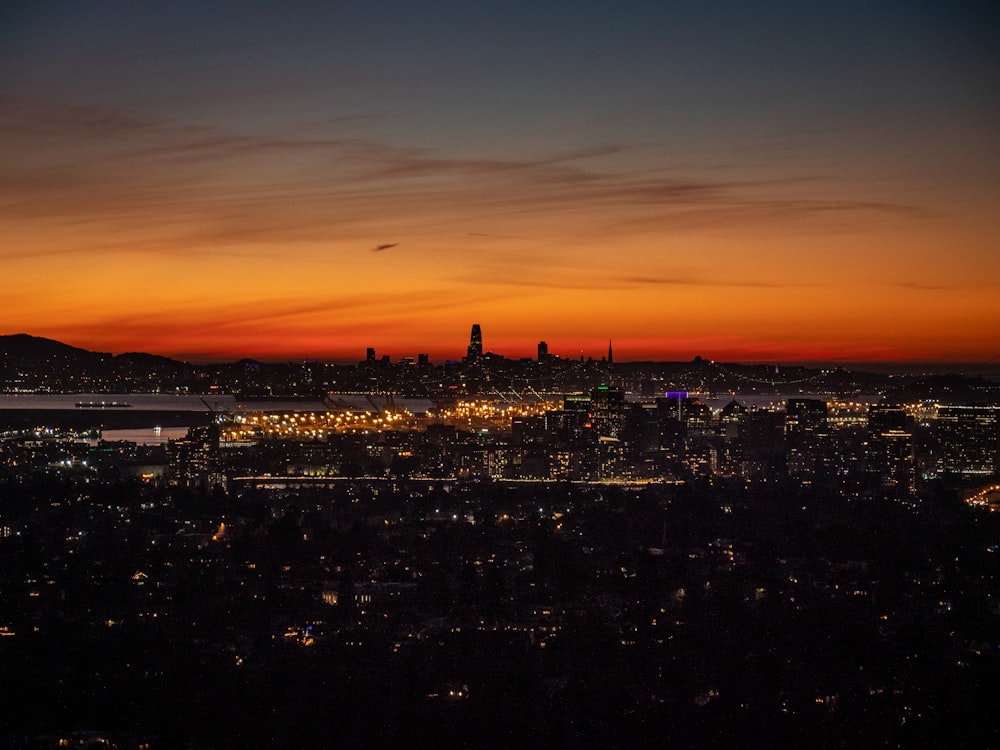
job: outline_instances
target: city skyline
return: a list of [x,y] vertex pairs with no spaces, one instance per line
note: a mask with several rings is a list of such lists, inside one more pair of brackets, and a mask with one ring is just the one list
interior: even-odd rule
[[714,359],[736,361],[992,361],[1000,352],[1000,267],[999,65],[995,13],[984,4],[846,4],[808,11],[771,3],[667,6],[578,4],[571,13],[516,2],[492,9],[445,3],[430,10],[392,2],[375,8],[223,2],[206,9],[184,1],[161,7],[18,4],[3,12],[0,51],[0,229],[6,293],[0,304],[3,333],[27,332],[97,351],[147,351],[192,361],[253,358],[358,360],[370,346],[396,357],[426,352],[436,361],[462,357],[472,322],[483,325],[483,351],[532,358],[541,339],[560,356],[601,358],[613,339],[615,361]]

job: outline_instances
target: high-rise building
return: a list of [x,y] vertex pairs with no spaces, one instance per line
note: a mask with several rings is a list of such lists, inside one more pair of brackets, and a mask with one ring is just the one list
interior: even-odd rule
[[206,426],[190,427],[185,438],[170,441],[167,452],[170,459],[170,471],[173,483],[188,487],[223,485],[226,479],[218,470],[220,443],[220,426],[214,423]]
[[721,409],[719,417],[720,434],[728,440],[733,440],[739,438],[741,427],[747,422],[747,409],[734,398],[731,402]]
[[624,427],[626,416],[626,408],[625,395],[621,388],[602,385],[594,389],[591,393],[591,403],[590,408],[593,426],[599,436],[619,438]]
[[935,431],[938,443],[938,470],[947,473],[965,475],[988,475],[996,473],[1000,467],[1000,406],[940,406],[938,410]]
[[612,341],[609,339],[607,359],[607,364],[613,364],[613,356]]
[[868,409],[868,426],[869,434],[875,435],[893,430],[904,431],[908,430],[908,418],[905,410],[901,405],[893,404],[871,404]]
[[481,361],[483,354],[483,346],[481,329],[479,324],[473,324],[471,330],[470,343],[467,350],[467,358],[469,362],[474,363]]
[[786,463],[788,474],[808,483],[824,476],[831,468],[833,458],[830,449],[827,402],[819,399],[800,398],[787,400],[785,417]]
[[915,461],[913,437],[906,411],[900,404],[872,404],[868,410],[868,428],[867,432],[865,470],[868,480],[883,489],[901,493],[909,493],[915,491]]
[[786,416],[785,429],[786,433],[818,432],[826,430],[828,418],[827,403],[819,399],[799,398],[786,400]]
[[548,358],[548,347],[546,341],[539,341],[537,348],[537,358],[538,362],[545,362]]

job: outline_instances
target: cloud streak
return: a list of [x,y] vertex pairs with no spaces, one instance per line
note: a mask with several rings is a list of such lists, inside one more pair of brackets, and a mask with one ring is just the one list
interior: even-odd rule
[[726,287],[771,289],[794,288],[800,288],[804,285],[800,282],[783,284],[769,282],[745,281],[732,281],[721,279],[654,277],[627,277],[622,280],[629,284],[662,286]]
[[928,284],[913,282],[901,282],[898,286],[906,290],[921,291],[945,291],[950,292],[960,290],[966,288],[954,285]]
[[[13,167],[0,177],[0,194],[8,217],[25,222],[49,220],[82,228],[89,224],[109,241],[158,226],[149,246],[314,241],[345,232],[369,232],[381,217],[392,216],[397,226],[425,226],[432,222],[445,231],[475,222],[497,226],[462,234],[517,239],[526,235],[508,230],[543,216],[572,234],[571,216],[582,234],[663,231],[716,224],[809,221],[817,228],[890,217],[913,221],[930,216],[923,207],[824,197],[824,180],[810,177],[813,196],[803,189],[804,177],[764,180],[698,179],[671,174],[669,170],[588,168],[587,159],[619,155],[623,148],[609,145],[514,160],[445,158],[426,149],[403,148],[372,140],[240,133],[95,108],[19,100],[0,121]],[[71,157],[45,166],[11,152],[24,150],[25,139]]]

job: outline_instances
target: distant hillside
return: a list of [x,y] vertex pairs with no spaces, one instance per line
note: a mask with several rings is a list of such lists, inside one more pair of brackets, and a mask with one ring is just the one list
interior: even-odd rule
[[31,389],[46,389],[70,391],[147,389],[151,385],[163,385],[182,377],[190,370],[185,363],[160,356],[142,353],[128,353],[116,356],[109,353],[89,351],[54,340],[22,334],[0,336],[0,387],[8,390]]
[[1000,403],[1000,384],[981,378],[952,373],[918,378],[887,392],[884,399],[888,402],[911,403],[926,401],[952,405],[988,405]]
[[80,348],[71,346],[55,340],[20,333],[20,334],[0,336],[0,364],[5,364],[9,361],[32,362],[50,361],[54,359],[69,360],[73,358],[92,362],[112,358],[110,354],[90,351]]
[[159,368],[186,367],[186,363],[163,356],[139,352],[128,352],[113,356],[115,363],[120,365],[125,364],[135,367]]

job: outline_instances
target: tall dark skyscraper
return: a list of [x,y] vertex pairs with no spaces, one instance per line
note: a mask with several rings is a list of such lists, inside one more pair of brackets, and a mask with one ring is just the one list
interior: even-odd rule
[[786,400],[786,416],[785,429],[786,433],[818,432],[825,430],[827,423],[827,405],[825,401],[818,399],[799,398]]
[[548,347],[546,341],[539,341],[537,348],[537,360],[542,363],[548,359]]
[[483,351],[482,335],[480,325],[474,323],[471,330],[470,343],[467,352],[467,357],[470,362],[478,362],[482,359]]
[[613,364],[613,355],[612,342],[609,338],[609,341],[607,359],[608,364]]

